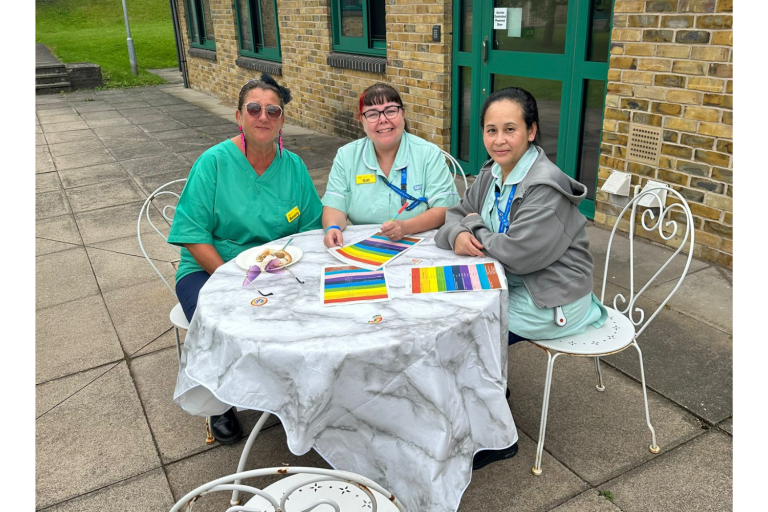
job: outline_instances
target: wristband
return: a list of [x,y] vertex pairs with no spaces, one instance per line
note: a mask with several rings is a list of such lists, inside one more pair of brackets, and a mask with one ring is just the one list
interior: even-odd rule
[[340,232],[341,230],[340,226],[332,225],[330,226],[324,230],[324,233],[327,233],[330,229],[334,229],[334,228],[339,230]]

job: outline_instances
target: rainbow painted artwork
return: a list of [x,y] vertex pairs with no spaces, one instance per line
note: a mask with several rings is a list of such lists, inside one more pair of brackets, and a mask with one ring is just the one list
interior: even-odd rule
[[364,302],[372,302],[390,300],[389,291],[385,276],[384,270],[371,270],[355,266],[344,265],[342,266],[327,266],[323,268],[321,284],[321,293],[323,305],[348,304]]
[[342,262],[371,270],[379,269],[422,241],[424,238],[412,237],[406,237],[396,242],[391,241],[379,231],[367,238],[353,244],[338,248],[331,248],[327,250]]
[[495,263],[478,263],[480,264],[430,267],[414,267],[409,269],[410,275],[407,281],[407,293],[416,294],[448,292],[481,291],[506,289],[506,281],[501,279]]

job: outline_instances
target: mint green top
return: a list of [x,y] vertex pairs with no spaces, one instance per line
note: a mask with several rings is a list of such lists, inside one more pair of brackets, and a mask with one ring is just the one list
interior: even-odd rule
[[[284,148],[282,158],[278,150],[273,161],[262,175],[258,176],[237,146],[230,140],[226,140],[205,151],[193,165],[175,211],[168,242],[180,246],[187,243],[212,244],[224,261],[229,261],[245,250],[288,235],[321,228],[322,204],[304,163],[298,156]],[[187,274],[202,270],[187,249],[182,246],[180,263],[176,275],[177,282]],[[286,215],[297,207],[300,214],[291,220]]]
[[[560,327],[555,322],[555,311],[551,308],[538,308],[520,276],[505,271],[509,289],[509,301],[508,310],[510,331],[522,337],[534,340],[551,339],[583,333],[589,324],[599,328],[607,318],[607,311],[592,292],[571,303],[562,306],[563,314],[567,320],[565,326]],[[494,179],[486,195],[481,214],[484,224],[494,232],[498,232],[500,222],[496,208],[495,193],[495,185],[501,190],[498,205],[502,212],[505,210],[512,187],[522,181],[538,156],[538,150],[531,144],[502,184],[503,173],[497,163],[490,168]]]
[[[331,169],[326,190],[321,203],[346,213],[352,224],[380,224],[393,218],[402,205],[400,196],[386,185],[383,180],[385,176],[378,163],[373,143],[366,137],[342,146],[338,151]],[[396,187],[400,189],[402,170],[407,168],[407,193],[416,198],[426,197],[430,207],[452,207],[459,203],[459,196],[442,152],[438,146],[404,131],[388,180]],[[426,204],[421,203],[411,211],[402,211],[397,220],[405,220],[416,216],[427,210]],[[373,178],[370,183],[358,183],[358,176]]]

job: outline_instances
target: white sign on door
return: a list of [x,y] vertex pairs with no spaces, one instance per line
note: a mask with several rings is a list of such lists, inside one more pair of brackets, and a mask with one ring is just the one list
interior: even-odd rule
[[523,8],[507,8],[507,21],[508,37],[521,37],[522,21],[522,16]]
[[494,29],[507,29],[507,8],[494,8]]

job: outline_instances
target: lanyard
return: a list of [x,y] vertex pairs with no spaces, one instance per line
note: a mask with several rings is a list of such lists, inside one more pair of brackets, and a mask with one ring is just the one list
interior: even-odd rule
[[386,177],[382,176],[381,177],[385,184],[401,197],[401,206],[406,204],[407,201],[412,201],[412,203],[406,207],[405,211],[411,211],[422,202],[429,208],[429,205],[426,197],[422,197],[416,198],[407,193],[407,167],[402,169],[401,176],[401,186],[398,188],[390,183]]
[[495,206],[499,220],[499,233],[506,233],[509,227],[509,217],[511,206],[517,186],[515,183],[510,191],[505,210],[503,214],[499,208],[500,188],[495,184]]

